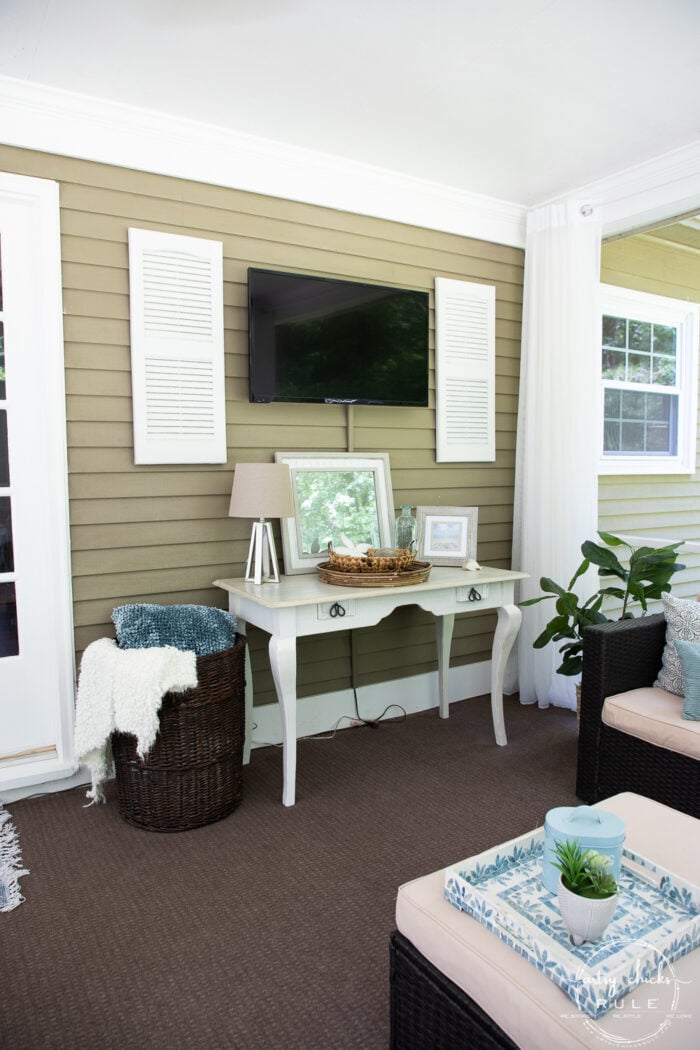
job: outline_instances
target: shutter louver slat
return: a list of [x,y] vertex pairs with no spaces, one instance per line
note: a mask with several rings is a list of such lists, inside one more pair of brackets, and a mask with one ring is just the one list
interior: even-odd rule
[[491,461],[495,460],[495,290],[492,286],[436,278],[436,457],[438,462]]
[[208,261],[180,252],[160,252],[146,251],[144,255],[144,330],[151,334],[166,333],[184,336],[196,334],[203,338],[212,338],[212,268]]
[[223,325],[222,246],[220,242],[140,230],[129,229],[131,324],[135,463],[201,463],[226,461]]
[[212,367],[198,361],[170,360],[146,360],[146,430],[148,437],[162,437],[182,438],[188,435],[214,437],[216,421],[212,406],[213,382]]

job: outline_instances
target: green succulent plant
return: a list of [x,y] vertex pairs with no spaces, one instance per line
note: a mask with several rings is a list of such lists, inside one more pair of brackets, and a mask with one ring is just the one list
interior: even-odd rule
[[601,854],[594,850],[583,847],[578,839],[555,841],[554,852],[557,859],[551,862],[561,873],[564,886],[572,892],[585,898],[604,899],[613,896],[618,890],[617,883],[610,869],[612,862],[610,857]]
[[[561,675],[574,676],[581,673],[583,657],[583,631],[585,627],[611,620],[601,609],[606,596],[622,602],[619,620],[634,615],[628,610],[631,603],[638,602],[643,612],[647,611],[649,601],[660,598],[671,589],[670,580],[673,574],[686,567],[676,561],[676,553],[681,543],[674,543],[660,548],[642,547],[636,549],[618,537],[606,532],[598,532],[605,546],[589,541],[584,542],[581,547],[583,559],[566,588],[545,577],[540,578],[540,588],[547,593],[522,602],[521,606],[530,606],[554,597],[556,613],[533,643],[534,648],[544,648],[550,641],[565,643],[558,648],[563,660],[557,670]],[[598,566],[598,578],[621,581],[600,588],[585,601],[581,601],[573,589],[578,579],[587,572],[591,564]],[[612,549],[623,547],[630,552],[625,566]]]

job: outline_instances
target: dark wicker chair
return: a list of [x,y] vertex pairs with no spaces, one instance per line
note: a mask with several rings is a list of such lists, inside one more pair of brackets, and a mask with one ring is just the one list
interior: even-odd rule
[[432,965],[401,932],[393,931],[390,942],[390,1050],[455,1050],[464,1046],[476,1050],[517,1050],[516,1045],[481,1007],[466,993]]
[[656,615],[600,624],[585,628],[576,793],[584,802],[593,803],[623,791],[634,792],[700,818],[700,762],[604,725],[601,719],[603,701],[608,696],[634,689],[653,685],[661,665],[666,629],[664,615]]

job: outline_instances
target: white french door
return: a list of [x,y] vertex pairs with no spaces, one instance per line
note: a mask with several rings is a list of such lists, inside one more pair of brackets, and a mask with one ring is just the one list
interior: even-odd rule
[[73,773],[72,734],[74,682],[69,561],[64,377],[61,299],[58,189],[55,182],[0,174],[0,790],[56,779]]

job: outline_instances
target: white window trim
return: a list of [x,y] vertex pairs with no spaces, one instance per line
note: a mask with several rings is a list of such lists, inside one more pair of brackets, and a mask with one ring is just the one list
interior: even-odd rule
[[646,454],[642,456],[618,455],[603,452],[603,408],[605,388],[601,373],[601,406],[599,432],[599,475],[636,475],[691,474],[695,472],[698,419],[698,340],[700,308],[698,304],[605,284],[601,284],[601,315],[632,316],[638,320],[676,326],[679,332],[678,347],[678,452],[676,456]]

